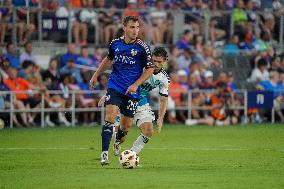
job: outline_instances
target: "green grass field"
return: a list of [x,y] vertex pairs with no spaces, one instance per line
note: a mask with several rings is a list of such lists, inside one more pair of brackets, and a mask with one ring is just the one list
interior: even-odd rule
[[[140,161],[143,166],[142,168],[129,170],[120,168],[118,159],[112,155],[112,148],[110,152],[111,165],[103,167],[99,164],[100,148],[100,130],[97,126],[92,128],[82,127],[72,128],[18,129],[7,129],[0,131],[0,188],[43,189],[47,188],[56,189],[75,189],[129,188],[133,189],[138,188],[171,188],[175,189],[188,188],[246,188],[267,188],[271,189],[284,188],[284,125],[259,125],[224,127],[197,127],[171,126],[167,125],[160,135],[155,134],[140,155]],[[123,148],[130,148],[131,144],[139,133],[136,127],[129,134]]]

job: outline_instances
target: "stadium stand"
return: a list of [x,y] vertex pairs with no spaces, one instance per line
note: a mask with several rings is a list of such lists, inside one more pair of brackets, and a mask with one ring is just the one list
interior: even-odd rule
[[[12,122],[19,127],[31,125],[39,125],[43,118],[40,113],[23,112],[10,115],[9,110],[14,109],[20,109],[31,103],[21,103],[18,99],[11,103],[11,97],[9,91],[15,91],[5,82],[14,69],[18,72],[20,77],[30,82],[25,89],[31,99],[39,104],[32,104],[32,108],[36,107],[69,109],[66,114],[62,112],[56,113],[52,112],[44,114],[44,121],[41,125],[53,126],[62,123],[67,126],[77,123],[94,125],[94,122],[100,122],[100,109],[96,107],[98,100],[105,89],[107,75],[102,76],[96,89],[102,92],[88,93],[88,82],[92,73],[106,55],[108,43],[114,38],[122,35],[122,29],[121,18],[128,15],[135,15],[140,17],[141,28],[140,37],[153,47],[161,45],[166,47],[170,53],[168,64],[165,68],[170,75],[172,80],[170,92],[171,98],[169,103],[168,122],[173,123],[184,122],[187,118],[196,116],[207,117],[211,112],[204,110],[193,111],[193,106],[206,109],[210,104],[207,93],[200,90],[213,90],[219,82],[227,83],[229,93],[232,97],[224,103],[228,109],[242,107],[242,110],[228,112],[237,116],[240,124],[245,116],[251,117],[252,122],[271,120],[270,110],[247,111],[244,99],[245,93],[237,90],[253,90],[264,80],[268,80],[275,90],[284,90],[284,77],[283,24],[284,17],[282,5],[284,1],[280,0],[269,1],[259,0],[239,0],[233,1],[217,0],[94,0],[68,1],[64,0],[41,0],[35,1],[13,0],[0,0],[0,72],[1,77],[0,81],[1,92],[6,91],[0,99],[2,110],[7,110],[0,114],[8,125]],[[248,80],[261,59],[265,62],[265,68],[269,73],[267,79],[258,78],[252,81]],[[283,98],[281,93],[277,99],[279,103],[276,116],[276,121],[284,121],[281,115]],[[214,81],[209,85],[204,86],[207,77],[213,77]],[[36,91],[44,94],[44,100],[40,101],[40,95],[35,95]],[[71,108],[83,109],[72,115]],[[153,106],[157,105],[155,94],[152,94]],[[85,108],[89,108],[89,113],[83,113]],[[264,118],[260,120],[254,118],[260,115]],[[262,90],[271,90],[271,88],[262,87]],[[71,91],[80,91],[83,93],[75,93]],[[275,77],[274,71],[280,74]],[[25,63],[26,59],[33,63]],[[57,91],[54,95],[51,91]]]

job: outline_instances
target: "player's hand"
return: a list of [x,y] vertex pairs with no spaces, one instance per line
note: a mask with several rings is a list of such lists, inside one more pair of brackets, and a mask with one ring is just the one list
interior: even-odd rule
[[130,94],[135,93],[137,92],[137,88],[139,88],[135,85],[130,85],[127,90],[125,94],[132,93]]
[[104,96],[101,97],[98,103],[98,106],[101,107],[104,105],[106,98],[105,94]]
[[163,126],[163,119],[158,118],[157,121],[157,133],[159,134],[160,133]]
[[90,89],[93,90],[97,83],[97,77],[92,77],[90,81]]

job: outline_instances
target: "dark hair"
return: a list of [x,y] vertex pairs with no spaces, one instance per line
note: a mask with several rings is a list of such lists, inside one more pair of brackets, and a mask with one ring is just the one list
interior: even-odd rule
[[7,51],[10,46],[11,45],[12,45],[14,44],[10,42],[8,43],[7,43],[6,47]]
[[69,73],[61,75],[59,81],[62,82],[67,78],[70,78],[68,77],[73,76]]
[[259,67],[263,66],[267,66],[267,62],[266,59],[262,58],[258,60],[257,65]]
[[153,52],[152,54],[153,56],[164,57],[162,58],[167,59],[168,55],[167,54],[167,50],[166,52],[165,48],[161,47],[156,47]]
[[195,46],[197,43],[197,39],[198,37],[202,37],[202,45],[206,44],[205,43],[205,40],[203,36],[199,34],[198,35],[194,35],[193,38],[193,45]]
[[193,50],[191,48],[187,48],[183,50],[185,51],[184,52],[191,54],[194,54]]
[[27,46],[28,45],[33,43],[31,41],[27,41],[24,45],[25,49]]
[[35,64],[33,62],[29,60],[25,60],[22,64],[22,68],[25,69],[29,67],[29,66],[33,66]]
[[189,30],[185,30],[184,33],[184,35],[188,35],[186,34],[191,33],[191,31]]
[[228,85],[224,82],[221,81],[217,83],[216,87],[219,88],[226,88],[227,86]]
[[126,26],[130,21],[137,22],[138,22],[139,18],[138,20],[138,17],[134,16],[128,16],[124,18],[123,21],[123,26]]
[[55,58],[51,58],[49,62],[49,66],[54,60],[56,63],[58,67],[58,63],[59,64],[57,59]]

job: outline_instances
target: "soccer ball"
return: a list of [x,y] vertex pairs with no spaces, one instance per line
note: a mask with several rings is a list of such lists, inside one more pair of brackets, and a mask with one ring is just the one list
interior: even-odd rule
[[137,154],[133,151],[129,150],[124,150],[126,151],[123,151],[120,155],[119,161],[122,167],[126,169],[132,169],[138,166],[139,162],[139,158]]

